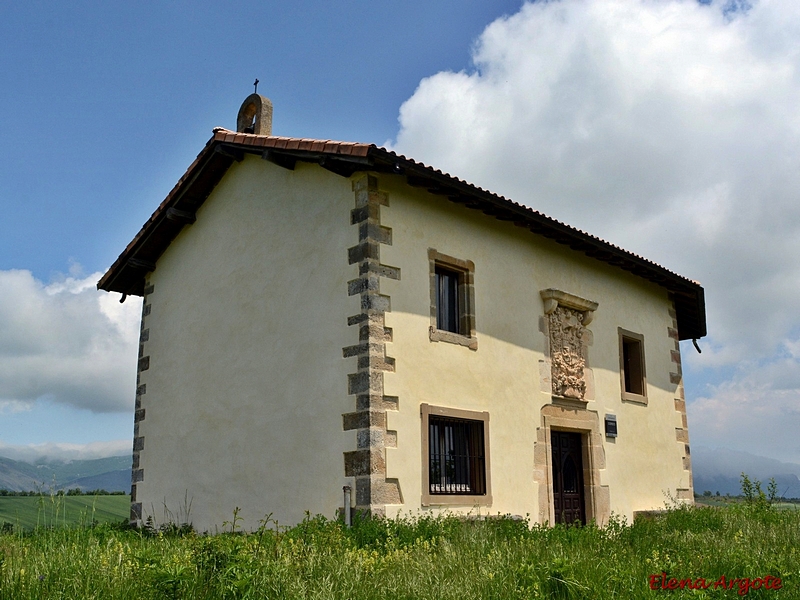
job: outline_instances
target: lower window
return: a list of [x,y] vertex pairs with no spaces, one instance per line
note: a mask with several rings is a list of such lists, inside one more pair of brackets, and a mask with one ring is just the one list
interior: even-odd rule
[[423,505],[436,504],[489,504],[491,500],[489,491],[488,430],[488,413],[434,407],[422,404],[423,426],[423,453],[426,459],[423,468]]

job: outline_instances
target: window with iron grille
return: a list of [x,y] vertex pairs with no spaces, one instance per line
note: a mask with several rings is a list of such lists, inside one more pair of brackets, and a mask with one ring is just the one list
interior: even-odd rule
[[480,421],[430,415],[429,420],[429,493],[433,495],[445,494],[456,495],[486,495],[486,473],[484,437],[484,422]]

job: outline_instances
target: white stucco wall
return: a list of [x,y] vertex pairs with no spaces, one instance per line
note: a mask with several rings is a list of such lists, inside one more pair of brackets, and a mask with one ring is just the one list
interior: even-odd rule
[[144,517],[152,514],[157,521],[182,521],[190,503],[189,520],[200,530],[220,530],[238,506],[241,527],[253,528],[268,514],[283,524],[298,523],[307,511],[332,517],[342,502],[343,452],[355,448],[355,433],[342,431],[342,414],[352,410],[353,400],[347,393],[347,374],[353,368],[342,357],[342,347],[355,342],[354,333],[347,325],[347,315],[358,313],[358,299],[347,297],[347,280],[353,276],[345,251],[357,238],[348,218],[354,200],[350,181],[314,165],[299,163],[293,172],[248,155],[242,163],[234,164],[198,212],[196,223],[184,229],[158,261],[148,280],[155,288],[147,300],[152,310],[145,322],[151,333],[144,350],[150,357],[150,368],[140,374],[147,387],[143,402],[147,417],[138,426],[145,443],[139,459],[145,478],[137,485],[137,500],[142,502]]
[[[381,211],[382,224],[392,228],[393,245],[381,247],[381,262],[401,268],[401,281],[382,280],[380,292],[390,295],[392,310],[386,317],[386,325],[393,328],[393,342],[387,345],[387,354],[396,358],[396,372],[385,374],[385,393],[399,397],[400,411],[388,413],[388,429],[397,430],[397,448],[387,448],[387,477],[399,479],[406,504],[387,508],[387,514],[430,509],[421,508],[421,442],[420,403],[490,413],[491,473],[493,500],[491,507],[449,506],[446,510],[527,515],[539,519],[538,486],[533,480],[535,430],[542,425],[541,407],[551,401],[550,390],[540,382],[539,363],[543,360],[546,340],[539,323],[544,314],[540,290],[553,287],[600,303],[589,329],[593,336],[588,363],[595,386],[586,410],[598,412],[601,426],[605,413],[616,414],[620,433],[616,441],[603,436],[607,467],[600,472],[600,484],[610,486],[611,511],[631,519],[635,510],[663,508],[666,493],[689,487],[688,471],[682,469],[683,444],[676,441],[675,427],[681,427],[681,416],[675,409],[676,385],[670,383],[672,340],[668,336],[670,302],[664,289],[509,223],[501,222],[437,196],[404,185],[400,177],[381,176],[380,186],[389,193],[389,205]],[[475,306],[478,349],[429,340],[430,298],[428,248],[475,264]],[[618,326],[644,335],[649,405],[645,406],[621,401]]]
[[[355,411],[355,398],[347,393],[348,374],[356,371],[356,359],[342,357],[342,348],[358,343],[356,327],[347,327],[347,317],[360,313],[359,296],[347,297],[347,281],[357,277],[358,267],[347,263],[347,249],[358,242],[358,229],[349,222],[354,202],[351,180],[299,161],[292,172],[251,156],[231,168],[197,213],[197,222],[185,228],[159,260],[148,281],[154,286],[146,326],[151,332],[144,349],[151,366],[143,373],[145,418],[138,426],[145,445],[139,460],[145,478],[137,484],[137,501],[158,521],[188,519],[200,530],[220,530],[238,506],[241,526],[252,529],[268,514],[285,525],[301,521],[306,511],[331,517],[342,502],[342,486],[355,483],[344,476],[343,453],[356,449],[356,433],[343,431],[341,414]],[[381,279],[380,292],[392,298],[385,325],[394,331],[386,353],[396,360],[395,372],[384,373],[384,394],[399,397],[399,410],[387,413],[387,429],[397,431],[397,448],[386,448],[386,477],[398,479],[405,504],[387,506],[387,515],[439,509],[422,507],[421,404],[490,412],[492,506],[478,509],[482,513],[540,516],[539,490],[534,478],[534,445],[543,407],[552,399],[539,374],[547,340],[539,325],[544,310],[539,290],[553,287],[600,303],[591,325],[589,412],[617,415],[619,438],[602,438],[606,461],[598,483],[609,487],[612,511],[631,519],[634,511],[663,507],[665,493],[690,486],[682,466],[683,446],[675,437],[682,420],[674,405],[676,386],[670,382],[670,304],[664,289],[519,228],[406,185],[403,177],[378,175],[380,189],[388,193],[389,205],[381,207],[381,224],[392,229],[392,245],[380,245],[381,263],[401,268],[401,280]],[[475,263],[475,306],[478,349],[429,340],[430,311],[429,248]],[[621,401],[618,327],[644,335],[648,406]],[[471,511],[473,506],[449,506],[446,510]]]

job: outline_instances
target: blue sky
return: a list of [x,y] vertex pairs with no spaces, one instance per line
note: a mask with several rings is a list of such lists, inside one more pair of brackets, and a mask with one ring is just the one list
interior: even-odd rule
[[0,208],[0,453],[16,456],[52,455],[97,456],[130,448],[136,342],[136,298],[123,305],[92,290],[92,282],[110,265],[202,148],[215,126],[234,127],[236,111],[256,78],[275,106],[274,134],[383,144],[591,232],[699,281],[706,287],[710,336],[702,341],[703,355],[683,347],[692,442],[800,462],[800,445],[794,433],[800,425],[800,269],[798,265],[800,165],[800,12],[791,1],[754,2],[745,10],[730,10],[730,2],[566,0],[559,2],[329,2],[17,3],[4,6],[0,25]]

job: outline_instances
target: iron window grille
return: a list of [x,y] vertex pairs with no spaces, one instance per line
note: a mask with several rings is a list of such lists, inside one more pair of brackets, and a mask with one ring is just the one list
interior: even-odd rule
[[486,495],[486,469],[483,421],[478,421],[430,415],[429,421],[429,494],[434,495]]

